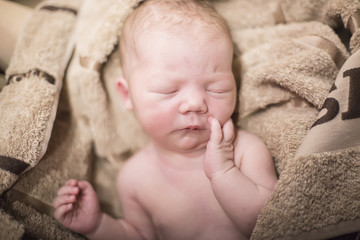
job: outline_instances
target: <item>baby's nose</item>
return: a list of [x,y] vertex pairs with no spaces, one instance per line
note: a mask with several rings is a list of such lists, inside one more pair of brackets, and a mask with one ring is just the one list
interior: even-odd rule
[[205,96],[199,91],[193,91],[188,94],[184,95],[180,105],[179,110],[182,114],[189,112],[206,113],[208,110],[208,108]]

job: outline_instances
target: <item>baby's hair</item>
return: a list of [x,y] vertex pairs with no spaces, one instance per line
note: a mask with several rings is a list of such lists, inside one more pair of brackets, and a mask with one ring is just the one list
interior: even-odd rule
[[193,31],[193,26],[198,26],[207,32],[216,36],[216,33],[223,33],[230,37],[229,29],[226,22],[222,16],[216,12],[217,11],[204,0],[147,0],[139,2],[139,3],[131,14],[126,18],[120,37],[120,55],[123,68],[126,68],[129,54],[136,55],[136,42],[142,34],[150,32],[155,29],[169,31],[180,36],[187,33],[187,31]]

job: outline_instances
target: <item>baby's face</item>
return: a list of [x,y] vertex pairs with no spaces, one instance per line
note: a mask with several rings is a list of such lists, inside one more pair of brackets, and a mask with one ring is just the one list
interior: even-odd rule
[[204,149],[209,139],[210,133],[208,118],[211,116],[219,120],[221,124],[225,123],[231,116],[234,110],[237,96],[235,82],[231,67],[233,54],[232,42],[225,34],[210,35],[199,32],[182,36],[164,32],[156,31],[144,35],[138,42],[137,47],[138,61],[128,80],[133,109],[147,134],[160,146],[169,150],[183,152]]

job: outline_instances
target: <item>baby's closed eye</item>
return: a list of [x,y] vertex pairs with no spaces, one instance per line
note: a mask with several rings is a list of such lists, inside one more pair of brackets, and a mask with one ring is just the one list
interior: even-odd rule
[[230,94],[232,94],[233,90],[233,89],[221,87],[210,87],[206,89],[206,91],[210,96],[218,98],[219,97],[225,97],[229,95]]
[[222,88],[210,88],[206,89],[207,91],[208,92],[218,94],[227,93],[232,91],[232,89]]
[[231,93],[234,91],[235,87],[234,81],[231,79],[223,78],[225,79],[219,78],[221,79],[214,80],[207,84],[206,83],[205,89],[208,93],[217,95]]
[[152,93],[165,95],[169,95],[177,93],[179,91],[178,87],[172,86],[160,86],[156,87],[152,87],[149,91]]

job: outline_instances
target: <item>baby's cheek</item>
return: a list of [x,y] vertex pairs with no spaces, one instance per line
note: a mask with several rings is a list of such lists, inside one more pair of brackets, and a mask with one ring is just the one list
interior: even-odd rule
[[230,107],[230,109],[227,109],[223,107],[223,111],[219,110],[221,111],[215,111],[209,114],[213,117],[218,120],[222,127],[224,125],[226,121],[228,121],[231,117],[233,113],[233,111]]
[[149,134],[155,132],[160,132],[169,127],[172,121],[171,114],[169,111],[164,111],[164,109],[155,108],[153,107],[148,107],[150,108],[143,112],[138,114],[138,118],[142,125],[145,131],[149,133]]

